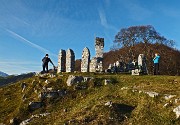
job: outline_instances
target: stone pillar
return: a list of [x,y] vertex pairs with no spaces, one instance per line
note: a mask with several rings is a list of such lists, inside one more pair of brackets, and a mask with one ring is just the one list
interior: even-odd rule
[[102,38],[96,37],[95,42],[95,48],[96,54],[96,58],[103,58],[104,42],[104,38]]
[[97,66],[98,68],[97,62],[97,58],[95,57],[93,57],[90,62],[90,72],[96,72]]
[[58,61],[58,66],[57,73],[61,72],[65,72],[66,70],[66,51],[61,49],[59,52]]
[[96,37],[95,42],[95,48],[96,56],[92,58],[91,62],[90,63],[90,72],[102,72],[103,70],[103,57],[104,43],[104,38],[102,38]]
[[146,63],[146,59],[144,55],[145,54],[139,54],[138,59],[139,72],[143,74],[148,74]]
[[66,52],[66,72],[74,72],[75,66],[75,55],[73,51],[74,50],[68,49]]
[[89,72],[90,56],[90,52],[88,48],[86,46],[83,50],[82,56],[81,67],[81,72]]
[[143,66],[143,62],[144,54],[139,54],[138,59],[138,66]]

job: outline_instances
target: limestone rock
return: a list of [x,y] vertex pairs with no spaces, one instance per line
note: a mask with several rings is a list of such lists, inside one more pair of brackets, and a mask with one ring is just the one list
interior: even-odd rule
[[66,83],[67,83],[67,86],[71,86],[75,84],[75,83],[79,83],[83,81],[84,81],[84,80],[82,76],[78,76],[70,75],[69,76]]
[[105,103],[105,106],[107,106],[111,107],[112,105],[112,101],[109,101]]
[[51,83],[47,80],[44,82],[47,84]]
[[121,90],[126,90],[130,88],[127,87],[122,87]]
[[15,118],[11,119],[10,120],[10,124],[14,125],[18,125],[20,123],[19,119]]
[[27,86],[28,85],[24,82],[22,83],[21,84],[22,92],[24,92],[24,91]]
[[59,52],[58,61],[58,68],[57,73],[61,72],[65,72],[66,70],[66,51],[61,49]]
[[168,95],[166,94],[164,98],[166,99],[164,100],[168,100],[174,97],[176,97],[176,95]]
[[153,97],[153,98],[159,95],[159,93],[153,92],[144,92],[147,94],[151,97]]
[[180,105],[174,109],[173,110],[173,111],[176,115],[176,118],[179,118],[180,116]]
[[105,85],[107,85],[111,83],[111,80],[107,79],[105,79],[104,84]]
[[132,75],[139,75],[139,69],[135,69],[133,70],[132,71]]
[[75,66],[75,55],[73,50],[69,49],[68,49],[66,53],[66,72],[74,72]]
[[83,50],[82,56],[81,67],[81,72],[89,72],[90,56],[90,52],[88,48],[86,46]]
[[42,100],[47,99],[45,98],[50,98],[55,99],[60,97],[64,97],[62,96],[66,95],[67,91],[66,93],[66,90],[60,90],[56,91],[53,91],[41,92],[38,97]]
[[180,102],[180,98],[178,98],[174,100],[176,102],[174,103],[179,103]]

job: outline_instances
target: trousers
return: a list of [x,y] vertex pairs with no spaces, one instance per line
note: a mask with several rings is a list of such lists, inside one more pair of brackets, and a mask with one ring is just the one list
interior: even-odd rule
[[48,74],[48,64],[44,64],[42,65],[43,69],[43,72],[47,72]]
[[159,63],[154,63],[154,75],[159,75],[160,74],[159,69]]

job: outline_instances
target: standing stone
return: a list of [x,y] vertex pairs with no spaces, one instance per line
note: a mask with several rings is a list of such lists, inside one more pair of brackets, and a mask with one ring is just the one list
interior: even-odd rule
[[66,52],[66,72],[74,72],[75,66],[75,55],[73,51],[74,50],[68,49]]
[[139,54],[138,58],[138,62],[139,72],[143,74],[148,74],[147,71],[146,60],[144,54]]
[[61,72],[65,72],[66,70],[66,51],[61,49],[59,52],[58,63],[58,68],[57,73]]
[[95,46],[96,56],[93,58],[92,59],[90,65],[90,72],[102,72],[103,68],[103,63],[102,65],[103,61],[103,57],[104,43],[104,38],[102,38],[96,37],[95,42]]
[[93,57],[90,62],[90,72],[96,72],[97,66],[97,58],[95,57]]
[[116,61],[116,66],[119,67],[120,67],[120,62],[118,61]]
[[139,54],[138,59],[138,64],[139,66],[143,66],[143,62],[144,54]]
[[90,56],[90,52],[88,48],[86,46],[83,50],[82,57],[81,68],[81,72],[89,72]]
[[95,48],[96,54],[96,58],[103,58],[104,42],[104,38],[102,38],[96,37],[95,42]]

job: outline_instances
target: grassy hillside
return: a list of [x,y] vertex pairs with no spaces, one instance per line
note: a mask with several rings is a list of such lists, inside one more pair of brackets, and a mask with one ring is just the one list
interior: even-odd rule
[[[134,76],[118,74],[114,75],[110,74],[77,74],[72,75],[79,75],[83,76],[94,77],[90,81],[79,83],[73,86],[69,87],[65,84],[67,79],[70,74],[61,74],[54,77],[50,77],[49,75],[41,77],[39,76],[35,76],[4,87],[0,87],[0,123],[9,124],[9,120],[16,117],[20,122],[30,118],[32,118],[29,123],[33,125],[35,124],[40,125],[47,124],[51,125],[72,124],[104,124],[143,125],[145,124],[150,125],[176,125],[180,124],[180,118],[176,120],[176,116],[172,109],[180,105],[180,100],[178,100],[180,97],[180,77],[176,76]],[[37,110],[31,111],[27,108],[30,101],[41,101],[38,97],[39,93],[43,92],[43,88],[50,88],[53,90],[66,90],[67,94],[61,97],[52,99],[52,98],[47,99],[43,100],[43,106]],[[150,97],[147,93],[150,92],[155,92],[159,95],[155,97]],[[21,84],[26,82],[27,86],[24,91],[22,91]],[[176,96],[169,99],[164,98],[166,94]],[[111,80],[109,84],[105,85],[104,84],[105,79]],[[50,113],[46,116],[34,117],[44,113]]]

